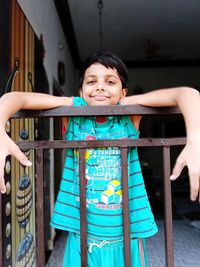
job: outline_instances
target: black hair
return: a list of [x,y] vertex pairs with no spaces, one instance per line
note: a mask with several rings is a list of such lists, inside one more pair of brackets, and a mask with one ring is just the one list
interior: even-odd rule
[[128,88],[128,71],[125,65],[121,59],[114,54],[109,52],[98,52],[86,58],[86,59],[83,63],[81,69],[80,67],[79,76],[79,85],[78,83],[79,88],[79,90],[82,86],[86,70],[93,64],[98,63],[102,64],[103,65],[107,68],[109,68],[116,69],[122,84],[123,89],[124,88]]

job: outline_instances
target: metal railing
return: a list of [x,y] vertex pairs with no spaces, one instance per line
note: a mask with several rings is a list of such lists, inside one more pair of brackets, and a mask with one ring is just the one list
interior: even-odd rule
[[[55,149],[78,148],[80,153],[79,164],[80,162],[80,205],[81,259],[81,267],[87,267],[87,231],[86,208],[86,199],[85,194],[86,190],[85,175],[85,152],[87,148],[108,147],[119,147],[121,150],[122,166],[123,214],[124,236],[124,245],[125,267],[131,267],[130,246],[130,226],[129,215],[128,190],[127,151],[129,147],[161,147],[163,152],[164,197],[165,217],[165,240],[166,262],[167,267],[174,267],[173,239],[172,216],[171,183],[169,178],[171,170],[170,167],[170,147],[185,144],[186,138],[144,138],[135,140],[128,139],[124,140],[99,140],[69,141],[65,140],[43,141],[33,141],[19,142],[18,144],[21,149],[34,149],[36,154],[36,212],[37,216],[36,221],[36,259],[38,267],[45,267],[44,234],[44,187],[43,172],[43,163],[44,165],[43,153],[45,149]],[[30,110],[19,111],[12,118],[23,118],[58,117],[89,116],[122,115],[167,115],[178,114],[181,112],[176,108],[150,108],[139,106],[109,106],[105,107],[95,106],[96,107],[89,106],[87,107],[64,107],[47,110],[34,111]],[[0,267],[2,266],[2,240],[0,240]],[[2,208],[0,205],[0,211],[2,215]],[[1,204],[2,195],[0,198]]]

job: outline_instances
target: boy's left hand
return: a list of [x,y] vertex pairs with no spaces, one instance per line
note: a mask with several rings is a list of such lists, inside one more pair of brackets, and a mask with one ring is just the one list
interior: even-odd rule
[[[187,166],[188,168],[190,183],[190,199],[193,201],[197,200],[197,199],[199,195],[199,203],[200,201],[200,133],[199,131],[194,133],[194,131],[190,131],[193,135],[187,143],[178,157],[171,176],[170,177],[171,180],[176,180],[180,175],[184,167]],[[141,95],[134,95],[136,96],[131,96],[123,98],[120,100],[120,104],[122,105],[139,104],[138,100],[141,99]],[[156,106],[154,102],[148,100],[148,105],[146,106]],[[160,90],[159,93],[160,95]]]
[[196,142],[192,143],[187,143],[183,150],[182,151],[179,155],[177,159],[171,176],[170,177],[171,180],[176,180],[179,176],[184,167],[187,166],[188,168],[190,183],[190,199],[193,201],[197,200],[199,194],[199,203],[200,201],[200,143]]
[[32,164],[24,154],[9,136],[4,131],[0,131],[0,173],[0,193],[5,193],[6,191],[6,189],[4,177],[4,168],[7,156],[10,155],[14,156],[17,160],[18,159],[21,164],[25,166],[31,166]]

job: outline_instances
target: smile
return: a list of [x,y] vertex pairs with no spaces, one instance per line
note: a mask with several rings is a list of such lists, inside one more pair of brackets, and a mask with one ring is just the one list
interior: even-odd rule
[[98,101],[103,101],[109,98],[108,96],[104,95],[96,95],[92,96],[92,98]]

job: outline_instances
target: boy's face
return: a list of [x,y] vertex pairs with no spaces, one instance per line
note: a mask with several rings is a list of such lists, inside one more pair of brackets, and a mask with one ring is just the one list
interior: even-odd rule
[[120,99],[125,97],[127,92],[127,88],[122,88],[122,84],[117,72],[116,69],[107,68],[103,65],[99,63],[96,63],[92,65],[86,70],[84,78],[82,87],[80,90],[80,94],[84,99],[87,103],[89,105],[116,105],[120,100]]

